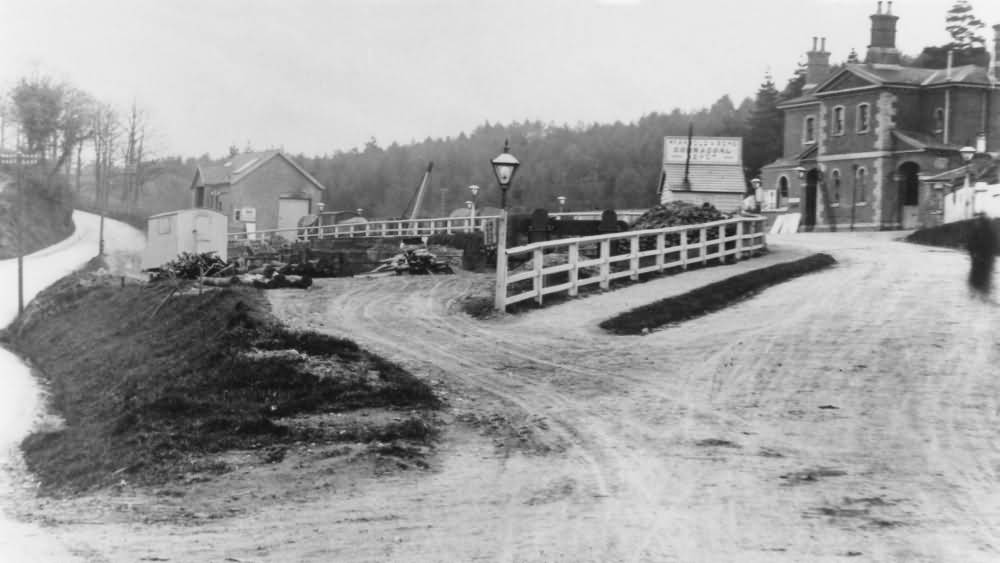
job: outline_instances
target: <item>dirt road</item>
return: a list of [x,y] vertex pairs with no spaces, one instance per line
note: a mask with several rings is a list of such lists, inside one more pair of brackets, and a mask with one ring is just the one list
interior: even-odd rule
[[733,273],[716,267],[513,317],[479,322],[453,310],[456,297],[488,290],[489,279],[470,275],[321,281],[305,294],[291,290],[272,293],[276,313],[295,325],[347,336],[434,381],[451,405],[443,416],[451,423],[430,470],[391,472],[378,478],[331,481],[312,475],[300,496],[262,500],[244,515],[200,521],[196,527],[59,521],[60,535],[99,561],[132,561],[145,557],[184,561],[538,561],[834,561],[967,562],[1000,560],[1000,439],[1000,348],[997,343],[1000,308],[971,299],[964,286],[967,257],[957,252],[893,243],[886,234],[803,234],[770,239],[790,259],[807,249],[830,251],[841,262],[835,269],[790,281],[726,310],[642,337],[607,336],[596,329],[597,316],[648,295],[665,296]]

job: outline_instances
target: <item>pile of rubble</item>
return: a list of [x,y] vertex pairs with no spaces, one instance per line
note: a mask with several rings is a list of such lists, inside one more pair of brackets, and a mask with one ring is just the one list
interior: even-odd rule
[[455,272],[447,261],[439,260],[437,256],[428,251],[426,247],[418,245],[401,245],[401,252],[388,259],[382,260],[380,265],[366,274],[361,274],[356,277],[371,277],[376,276],[410,274],[418,275],[451,274]]

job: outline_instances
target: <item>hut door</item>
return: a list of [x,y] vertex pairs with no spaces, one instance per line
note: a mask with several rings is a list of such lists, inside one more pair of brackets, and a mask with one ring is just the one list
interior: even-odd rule
[[205,215],[197,215],[195,218],[194,228],[195,248],[195,253],[201,253],[214,251],[212,237],[212,217]]

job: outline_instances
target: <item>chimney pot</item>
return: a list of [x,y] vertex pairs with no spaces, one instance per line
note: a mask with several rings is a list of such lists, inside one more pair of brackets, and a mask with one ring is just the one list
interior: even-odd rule
[[824,52],[826,51],[826,46],[825,48],[826,43],[826,39],[827,38],[823,37],[821,39],[821,46],[820,50]]
[[813,36],[812,39],[812,51],[817,51],[817,44],[818,38],[815,36]]
[[883,2],[881,0],[877,2],[877,14],[882,14],[882,6]]
[[887,3],[887,14],[892,14],[892,4],[893,4],[892,0],[889,0]]

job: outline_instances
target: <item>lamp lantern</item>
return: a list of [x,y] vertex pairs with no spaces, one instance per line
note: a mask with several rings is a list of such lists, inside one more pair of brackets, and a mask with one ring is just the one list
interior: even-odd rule
[[501,209],[506,209],[506,194],[517,170],[520,164],[519,160],[509,153],[509,140],[505,140],[503,152],[491,161],[497,181],[500,186],[502,191],[501,204]]

